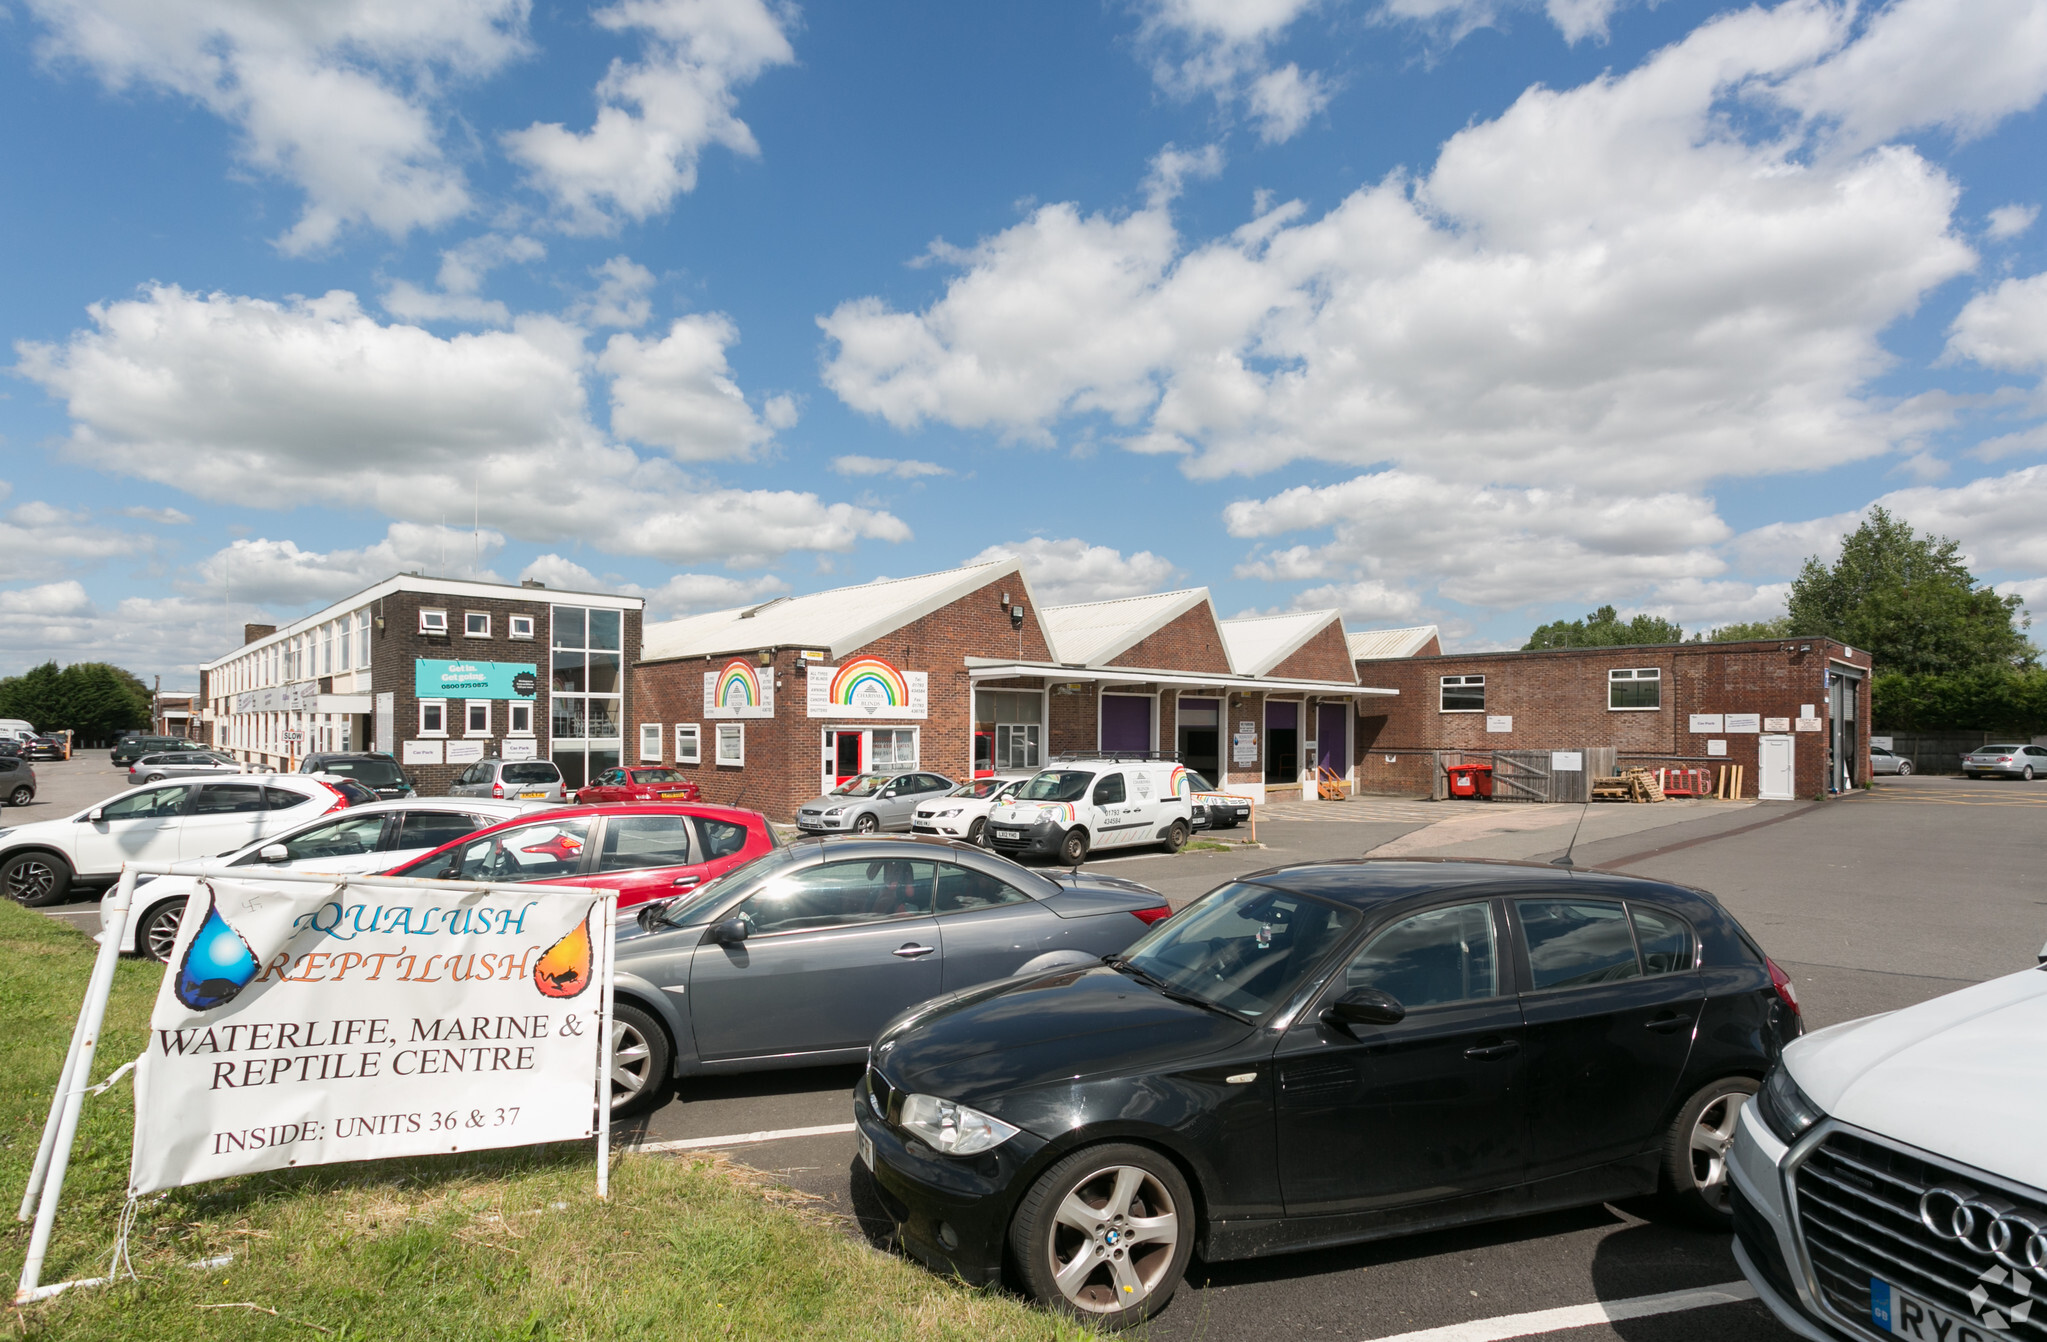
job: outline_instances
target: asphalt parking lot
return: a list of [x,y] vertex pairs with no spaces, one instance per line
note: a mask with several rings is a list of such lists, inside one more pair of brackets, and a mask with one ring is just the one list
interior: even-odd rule
[[[1347,804],[1275,806],[1261,812],[1258,848],[1104,855],[1090,865],[1158,887],[1176,907],[1221,882],[1263,867],[1370,853],[1549,859],[1573,842],[1578,864],[1675,880],[1714,891],[1794,978],[1811,1028],[1900,1007],[2030,965],[2047,932],[2047,885],[2036,856],[2047,836],[2047,785],[1918,776],[1884,780],[1870,793],[1828,803],[1694,803],[1576,808],[1365,800]],[[1770,1342],[1790,1338],[1747,1293],[1725,1238],[1663,1224],[1630,1208],[1600,1207],[1337,1250],[1191,1268],[1188,1284],[1141,1335],[1159,1339],[1259,1337],[1464,1342],[1527,1336],[1643,1342]],[[858,1069],[836,1067],[687,1082],[667,1105],[618,1136],[656,1150],[716,1149],[776,1175],[880,1244],[887,1240],[854,1155],[848,1097]],[[29,814],[8,811],[7,822],[63,816],[118,788],[123,777],[98,756],[40,768],[46,792]],[[1649,1313],[1599,1322],[1605,1308],[1647,1298]],[[51,912],[96,924],[95,904]]]

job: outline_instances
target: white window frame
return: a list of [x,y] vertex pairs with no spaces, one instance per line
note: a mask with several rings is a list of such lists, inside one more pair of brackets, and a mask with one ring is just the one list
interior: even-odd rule
[[[464,636],[468,638],[491,638],[491,614],[487,611],[464,611]],[[472,623],[479,620],[482,624],[481,630],[472,628]]]
[[697,765],[702,763],[701,738],[701,728],[699,723],[676,723],[674,729],[675,751],[675,764],[680,765]]
[[[529,701],[514,701],[508,703],[508,722],[507,735],[511,737],[529,738],[533,736],[534,703]],[[523,715],[524,721],[523,727],[520,721]]]
[[[1487,710],[1483,700],[1486,687],[1484,675],[1439,676],[1439,713],[1452,714],[1484,714]],[[1452,709],[1444,706],[1444,692],[1451,688],[1454,681],[1457,688],[1469,689],[1475,684],[1480,691],[1481,703],[1479,707]]]
[[[897,774],[921,771],[921,729],[916,727],[876,727],[869,730],[864,746],[869,771]],[[909,734],[913,749],[913,757],[907,765],[895,758],[894,741],[891,742],[891,760],[885,768],[879,764],[876,758],[876,738],[884,732],[905,732]]]
[[[493,734],[491,729],[492,715],[490,700],[469,699],[464,701],[465,737],[489,737]],[[480,730],[476,722],[477,712],[481,709],[482,722]]]
[[419,632],[425,634],[437,634],[444,635],[449,634],[448,611],[444,609],[433,609],[421,608],[419,612]]
[[723,767],[743,767],[745,762],[744,737],[744,723],[717,723],[715,733],[716,765]]
[[[1608,673],[1609,701],[1608,712],[1662,712],[1661,693],[1661,667],[1610,669]],[[1646,680],[1657,684],[1657,703],[1653,705],[1618,706],[1613,703],[1613,688],[1616,684],[1629,683],[1640,683]]]
[[[447,728],[447,714],[448,700],[441,698],[423,699],[418,701],[419,717],[419,736],[425,738],[445,739],[449,734]],[[428,726],[428,716],[430,708],[438,713],[440,726],[436,728]]]
[[655,722],[642,722],[639,726],[638,762],[657,764],[661,763],[662,751],[662,724]]
[[366,609],[357,615],[357,665],[359,669],[366,670],[370,668],[371,654],[371,639],[372,617],[370,612]]
[[536,618],[532,615],[510,615],[508,619],[508,637],[514,640],[533,640],[536,636]]

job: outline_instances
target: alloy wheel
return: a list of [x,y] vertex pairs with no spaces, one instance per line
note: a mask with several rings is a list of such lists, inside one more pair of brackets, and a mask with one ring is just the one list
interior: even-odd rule
[[8,804],[15,807],[25,807],[33,801],[34,793],[30,787],[23,785],[15,789],[8,798]]
[[159,962],[169,963],[182,922],[183,906],[174,904],[150,920],[144,932],[144,949],[151,958]]
[[1743,1092],[1734,1092],[1715,1098],[1701,1113],[1689,1138],[1694,1182],[1702,1199],[1717,1211],[1727,1212],[1730,1204],[1728,1183],[1727,1152],[1733,1141],[1743,1106],[1749,1097]]
[[856,818],[853,828],[855,832],[862,834],[872,834],[879,828],[879,820],[872,812],[863,814]]
[[639,1096],[649,1083],[652,1058],[652,1050],[647,1039],[635,1025],[615,1018],[612,1025],[611,1102],[613,1110],[621,1108]]
[[1182,1229],[1169,1191],[1154,1174],[1133,1165],[1112,1165],[1084,1176],[1068,1191],[1057,1206],[1047,1246],[1054,1283],[1066,1301],[1077,1310],[1093,1314],[1119,1313],[1144,1303],[1169,1274]]
[[31,905],[48,898],[56,890],[57,876],[55,868],[41,859],[30,857],[18,861],[8,871],[6,892],[9,898],[25,905]]

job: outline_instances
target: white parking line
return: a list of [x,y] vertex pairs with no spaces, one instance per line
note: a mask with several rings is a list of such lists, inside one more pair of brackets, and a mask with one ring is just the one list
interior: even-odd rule
[[657,1153],[687,1150],[724,1148],[786,1139],[845,1134],[855,1132],[855,1124],[846,1123],[779,1130],[768,1130],[718,1136],[637,1144],[622,1149],[637,1153]]
[[1715,1286],[1531,1312],[1404,1333],[1375,1339],[1371,1342],[1497,1342],[1628,1319],[1639,1318],[1756,1299],[1756,1290],[1744,1280]]

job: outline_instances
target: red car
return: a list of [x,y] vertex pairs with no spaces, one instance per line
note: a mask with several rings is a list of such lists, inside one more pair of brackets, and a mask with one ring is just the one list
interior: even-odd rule
[[661,766],[611,768],[599,774],[594,780],[577,791],[574,800],[579,803],[596,803],[670,801],[697,802],[700,798],[700,789],[677,769]]
[[635,803],[541,812],[471,833],[385,874],[394,876],[500,882],[544,881],[550,884],[618,889],[620,909],[686,892],[780,846],[764,816],[753,811],[713,804]]

